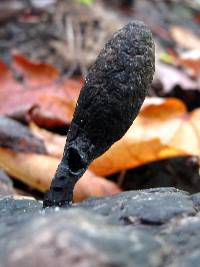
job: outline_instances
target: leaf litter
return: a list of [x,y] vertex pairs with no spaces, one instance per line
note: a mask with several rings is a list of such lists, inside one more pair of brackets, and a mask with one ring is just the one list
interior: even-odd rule
[[[82,23],[86,21],[86,33],[93,20],[97,21],[90,34],[97,34],[105,42],[102,37],[107,29],[106,35],[109,36],[112,31],[107,21],[113,21],[113,29],[124,23],[121,14],[126,14],[129,20],[131,16],[143,18],[153,31],[157,46],[157,68],[155,78],[150,91],[150,95],[156,97],[147,99],[140,114],[125,136],[93,163],[90,169],[80,181],[75,190],[75,201],[79,201],[90,196],[99,196],[111,194],[124,190],[136,189],[146,187],[177,185],[180,189],[184,182],[191,192],[198,188],[194,181],[198,181],[198,172],[200,148],[200,126],[199,45],[199,36],[198,3],[185,1],[181,3],[175,1],[169,4],[153,4],[153,1],[133,1],[135,2],[127,14],[127,9],[119,9],[119,17],[110,15],[108,10],[104,13],[106,22],[102,23],[102,17],[97,18],[84,16],[75,22]],[[0,27],[0,34],[7,43],[8,49],[4,49],[3,43],[1,49],[3,57],[0,58],[0,115],[5,117],[0,117],[0,167],[9,175],[42,192],[47,189],[62,155],[65,138],[57,132],[53,133],[48,130],[63,129],[65,134],[70,123],[83,80],[80,76],[67,77],[63,74],[65,70],[73,69],[72,73],[77,71],[72,58],[65,58],[63,53],[66,43],[52,40],[45,46],[39,46],[38,52],[29,45],[27,41],[34,32],[29,30],[29,37],[24,27],[20,30],[24,39],[22,47],[11,41],[9,47],[4,35],[13,22],[2,17],[4,28]],[[19,14],[14,13],[16,29],[20,25],[27,26],[33,23],[31,27],[36,29],[41,21],[41,13],[34,14],[35,21],[23,15],[26,9],[22,8]],[[98,53],[98,49],[94,49],[97,42],[93,40],[90,57],[86,49],[84,53],[86,69]],[[188,162],[192,162],[195,157],[194,172],[184,176],[180,169],[192,169]],[[57,56],[52,57],[50,51],[53,46],[56,50]],[[83,10],[96,9],[97,2]],[[112,181],[112,177],[122,178],[120,184],[116,178],[112,182],[103,178],[106,177]],[[172,169],[166,181],[165,169],[169,170]],[[58,8],[55,16],[61,16]],[[155,12],[153,16],[145,16],[151,12]],[[45,27],[48,37],[51,36]],[[40,31],[42,37],[43,31],[41,27]],[[89,40],[86,35],[83,40]],[[67,16],[63,11],[62,16]],[[101,6],[101,12],[105,9]],[[47,47],[48,53],[44,52]],[[104,30],[99,31],[98,27]],[[49,44],[53,44],[50,49]],[[70,26],[66,24],[65,28]]]

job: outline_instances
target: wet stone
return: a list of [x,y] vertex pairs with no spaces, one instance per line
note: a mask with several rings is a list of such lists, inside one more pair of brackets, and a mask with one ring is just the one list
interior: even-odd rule
[[192,199],[194,203],[196,209],[200,211],[200,193],[196,193],[192,195]]
[[118,226],[114,226],[106,223],[102,218],[95,217],[82,209],[72,209],[58,212],[50,212],[46,214],[35,214],[28,223],[28,220],[21,222],[16,231],[12,232],[12,240],[5,246],[5,238],[1,234],[0,243],[1,251],[0,256],[5,266],[19,266],[23,267],[27,266],[92,266],[125,266],[129,267],[136,266],[160,266],[164,256],[168,253],[169,249],[164,246],[164,242],[147,235],[133,230],[127,237],[126,230]]
[[196,208],[196,200],[197,194],[192,195],[174,188],[158,188],[138,191],[123,192],[114,196],[102,198],[93,198],[74,205],[70,208],[54,208],[42,209],[42,203],[32,199],[16,199],[12,197],[5,197],[0,199],[0,267],[31,267],[56,266],[61,267],[65,266],[78,267],[140,267],[175,266],[194,267],[198,266],[200,258],[199,248],[200,244],[200,214]]
[[6,173],[2,170],[0,170],[0,197],[8,195],[10,195],[14,194],[14,190],[12,181]]
[[106,198],[106,201],[102,202],[102,199],[88,200],[82,203],[81,206],[86,207],[94,211],[103,215],[108,216],[111,222],[114,220],[116,223],[123,222],[123,217],[126,224],[128,218],[131,218],[134,222],[134,218],[139,220],[146,224],[161,224],[173,218],[178,215],[187,214],[191,215],[196,213],[193,203],[188,193],[172,188],[157,188],[155,189],[150,189],[138,191],[131,191],[120,194],[111,198]]

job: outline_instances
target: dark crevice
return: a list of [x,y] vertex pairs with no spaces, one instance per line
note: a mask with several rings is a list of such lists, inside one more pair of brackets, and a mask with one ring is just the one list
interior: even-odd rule
[[71,146],[68,150],[68,157],[67,155],[69,170],[70,172],[77,175],[84,169],[85,169],[86,165],[82,159],[80,155],[76,149],[72,147]]

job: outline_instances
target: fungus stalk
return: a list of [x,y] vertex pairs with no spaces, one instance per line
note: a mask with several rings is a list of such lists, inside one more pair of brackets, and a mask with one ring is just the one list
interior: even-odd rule
[[136,117],[147,94],[148,90],[153,78],[154,70],[155,54],[151,31],[141,22],[135,21],[131,22],[115,33],[102,50],[93,65],[90,69],[86,78],[85,83],[81,90],[73,117],[67,137],[63,156],[50,186],[50,190],[46,193],[43,206],[45,207],[54,206],[66,206],[73,202],[73,190],[76,183],[86,170],[91,162],[106,151],[112,144],[120,139],[124,135],[131,125]]

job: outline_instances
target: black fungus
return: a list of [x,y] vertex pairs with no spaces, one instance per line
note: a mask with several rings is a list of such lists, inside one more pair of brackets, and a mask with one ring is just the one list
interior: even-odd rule
[[150,30],[142,22],[135,21],[131,22],[115,33],[102,50],[97,58],[96,62],[91,67],[86,78],[84,86],[82,87],[68,134],[63,156],[52,182],[50,189],[45,196],[44,203],[44,207],[51,206],[64,206],[72,202],[73,196],[73,190],[76,182],[84,173],[92,161],[106,151],[110,146],[124,135],[137,115],[148,91],[148,89],[151,84],[154,72],[155,57],[154,44]]

